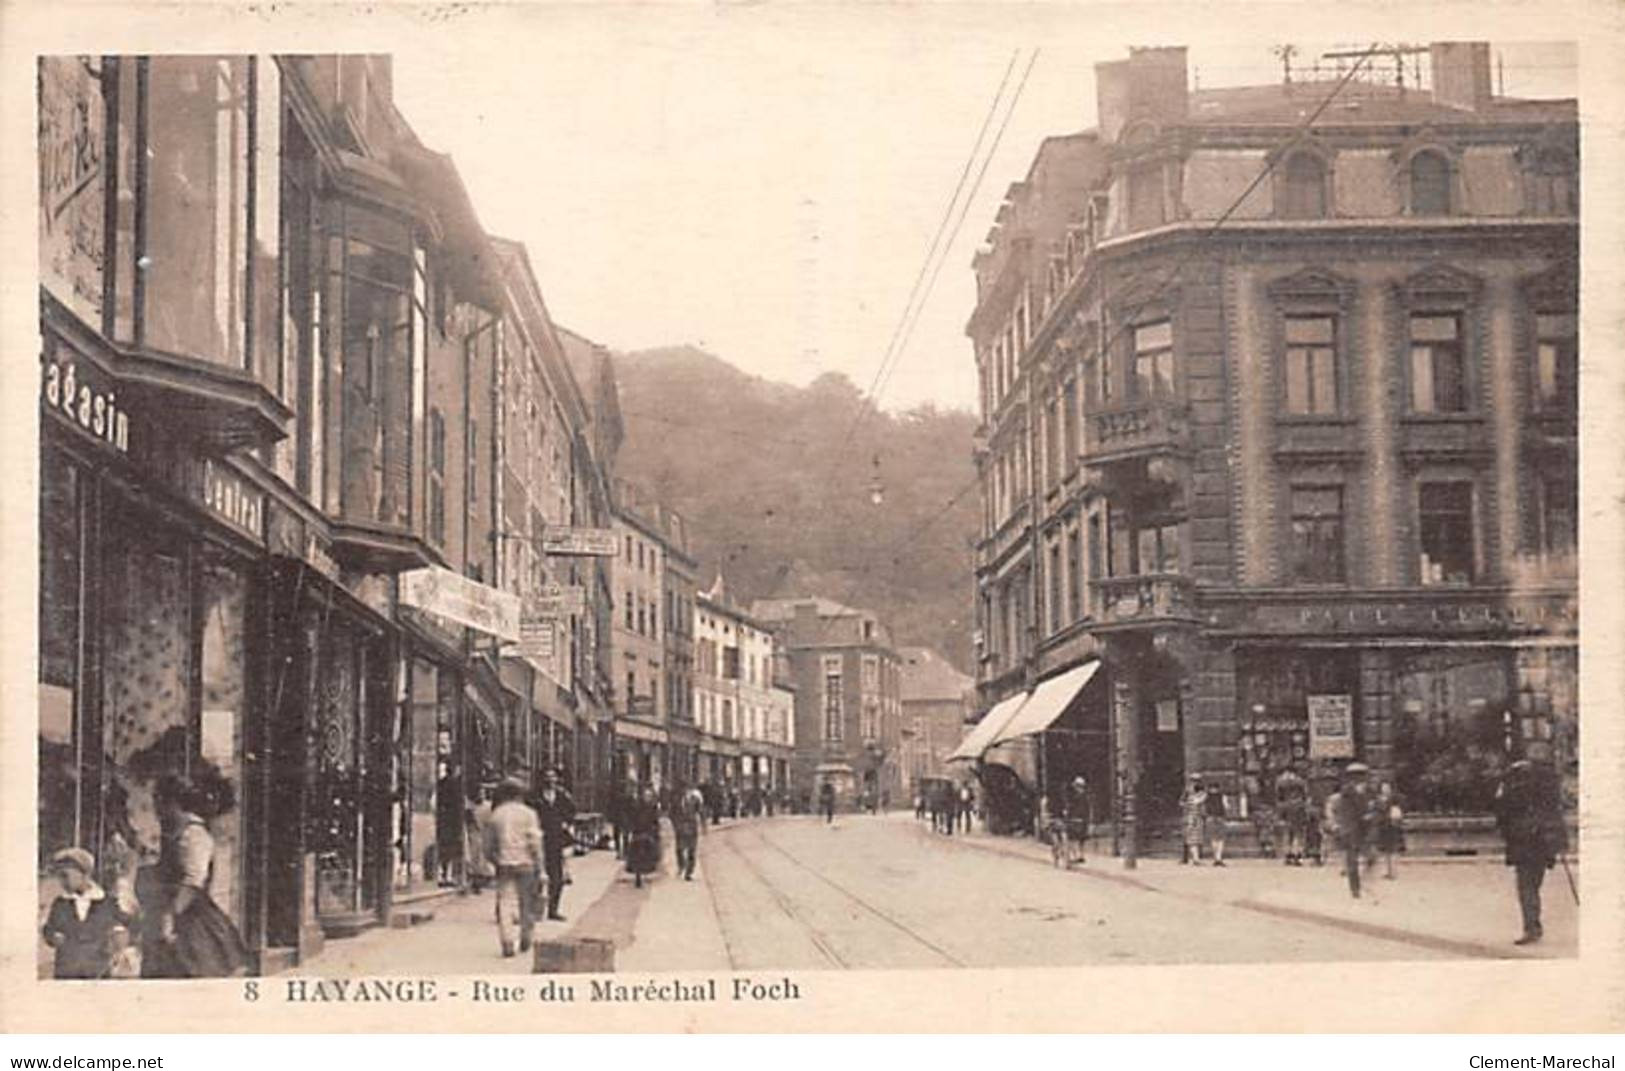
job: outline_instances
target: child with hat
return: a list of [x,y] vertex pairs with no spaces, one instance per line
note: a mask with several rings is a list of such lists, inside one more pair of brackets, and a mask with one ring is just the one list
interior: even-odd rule
[[54,977],[60,979],[95,979],[109,976],[115,955],[128,941],[128,926],[132,919],[130,914],[94,880],[95,860],[91,853],[79,847],[68,847],[55,853],[50,863],[63,891],[53,902],[42,930],[44,939],[55,951]]

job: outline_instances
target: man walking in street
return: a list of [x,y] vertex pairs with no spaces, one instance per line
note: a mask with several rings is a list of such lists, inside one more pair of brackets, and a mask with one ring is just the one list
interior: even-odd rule
[[544,775],[543,787],[536,801],[536,809],[542,834],[543,861],[547,879],[547,919],[563,922],[564,916],[558,911],[565,881],[564,849],[572,839],[567,825],[576,817],[574,803],[560,784],[559,774],[556,769],[548,769]]
[[826,824],[832,823],[835,810],[835,791],[833,783],[829,781],[824,781],[820,788],[820,807],[826,819]]
[[1369,769],[1364,763],[1353,762],[1345,769],[1345,782],[1334,803],[1337,837],[1344,856],[1345,869],[1352,898],[1361,897],[1361,883],[1360,872],[1370,831],[1372,801],[1367,780]]
[[1568,846],[1558,777],[1545,756],[1543,744],[1530,744],[1530,755],[1517,759],[1508,769],[1497,792],[1497,823],[1506,844],[1506,864],[1515,868],[1518,895],[1524,930],[1514,944],[1530,945],[1543,938],[1541,888],[1546,870],[1552,868]]
[[496,897],[495,910],[502,953],[505,958],[514,957],[516,941],[519,951],[527,950],[531,947],[538,871],[543,856],[543,836],[537,813],[524,802],[524,785],[509,779],[497,787],[493,799],[494,807],[484,830],[486,857],[496,869]]
[[1092,816],[1092,808],[1086,778],[1080,773],[1069,784],[1065,803],[1068,838],[1076,843],[1076,861],[1082,863],[1086,861],[1084,851],[1088,839]]
[[689,787],[678,793],[671,814],[671,821],[673,826],[677,869],[685,881],[692,881],[697,852],[697,843],[703,822],[704,798],[697,788]]

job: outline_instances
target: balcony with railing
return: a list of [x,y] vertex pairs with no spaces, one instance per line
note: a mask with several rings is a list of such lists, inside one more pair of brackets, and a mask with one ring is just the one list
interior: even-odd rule
[[1112,631],[1139,628],[1158,628],[1176,625],[1194,625],[1198,622],[1193,583],[1187,575],[1171,573],[1155,573],[1104,578],[1092,582],[1096,600],[1095,631]]
[[1170,399],[1157,399],[1116,405],[1088,414],[1082,451],[1084,464],[1094,465],[1184,451],[1189,446],[1189,425],[1185,405]]

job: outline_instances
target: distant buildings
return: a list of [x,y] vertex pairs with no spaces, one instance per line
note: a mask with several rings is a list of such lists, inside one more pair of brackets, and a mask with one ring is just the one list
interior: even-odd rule
[[774,635],[733,601],[720,574],[710,589],[697,596],[695,607],[695,711],[701,732],[700,779],[719,786],[750,787],[777,790],[784,788],[795,727],[784,714],[791,702],[787,691],[774,680]]
[[774,632],[785,654],[789,678],[794,684],[794,754],[790,764],[791,787],[798,795],[811,799],[824,781],[834,784],[843,806],[850,806],[865,795],[900,803],[905,791],[899,700],[899,660],[884,626],[872,614],[817,597],[761,599],[752,605],[752,616]]
[[947,776],[952,772],[944,762],[965,734],[967,720],[975,694],[975,679],[957,670],[942,656],[930,648],[905,646],[898,649],[899,663],[898,699],[900,712],[901,763],[904,779],[912,792],[922,778]]
[[1283,768],[1361,759],[1401,791],[1412,814],[1485,810],[1498,762],[1528,741],[1549,741],[1564,764],[1576,755],[1578,125],[1575,100],[1527,101],[1494,94],[1489,46],[1442,42],[1426,50],[1426,83],[1398,81],[1384,56],[1334,93],[1335,75],[1291,73],[1283,84],[1190,90],[1183,48],[1142,49],[1097,68],[1097,127],[1044,142],[1026,179],[1013,185],[976,264],[977,302],[968,325],[981,381],[983,534],[977,550],[979,707],[985,711],[1091,659],[1103,665],[1074,696],[1050,696],[1032,724],[1043,788],[1083,771],[1132,846],[1137,823],[1172,824],[1182,784],[1192,775],[1220,788],[1237,817],[1258,806]]

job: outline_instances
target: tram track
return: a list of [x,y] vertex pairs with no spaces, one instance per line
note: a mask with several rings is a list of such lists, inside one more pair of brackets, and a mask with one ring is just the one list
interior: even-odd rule
[[[918,944],[926,948],[952,966],[969,966],[965,961],[914,929],[894,915],[876,906],[847,887],[835,881],[820,871],[810,866],[759,830],[751,830],[758,842],[782,856],[794,866],[810,875],[871,915]],[[751,863],[752,870],[760,874],[759,870]],[[729,844],[737,853],[739,848]],[[775,898],[779,895],[775,887]]]
[[[800,928],[813,946],[832,965],[841,969],[852,969],[852,965],[833,946],[825,933],[808,921],[795,907],[793,903],[736,844],[732,836],[725,835],[721,838],[730,852],[757,881],[763,887],[780,911]],[[729,956],[731,965],[737,969],[730,946]],[[724,924],[724,944],[728,943]]]

